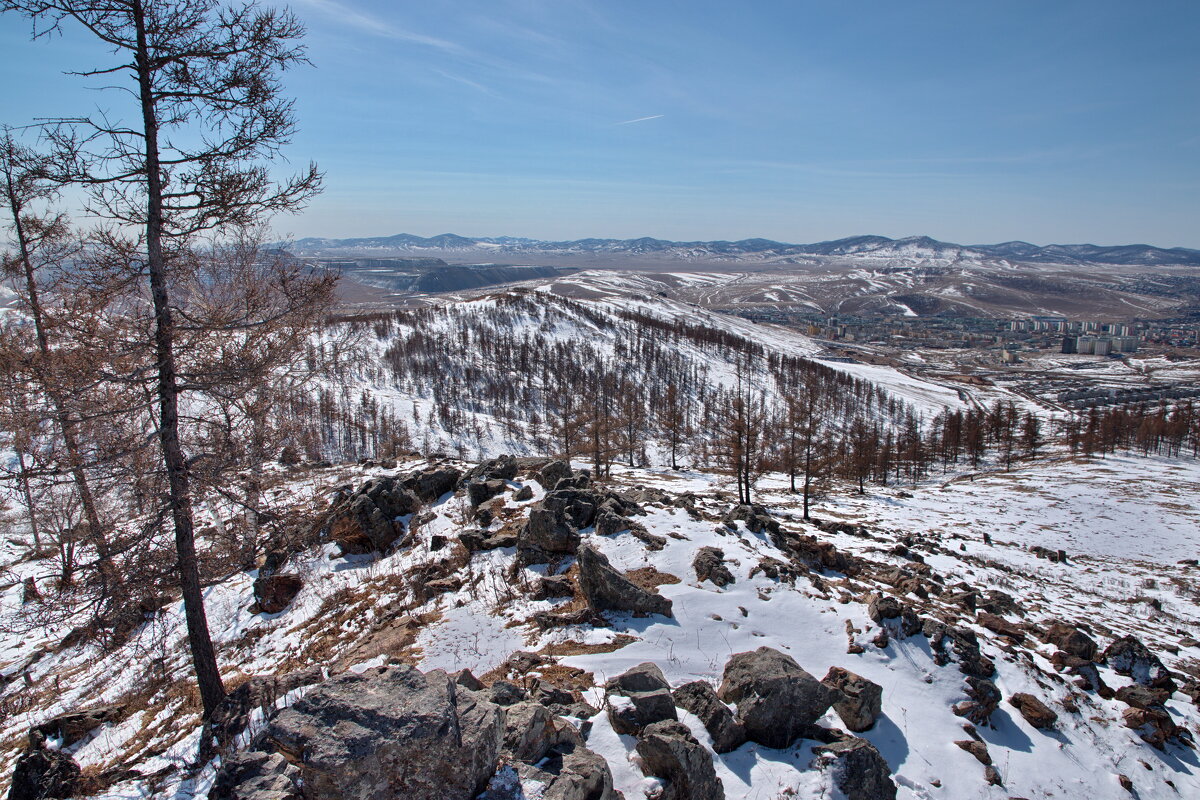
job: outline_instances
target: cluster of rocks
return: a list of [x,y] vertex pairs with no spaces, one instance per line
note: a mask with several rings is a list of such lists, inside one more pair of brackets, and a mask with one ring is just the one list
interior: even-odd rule
[[824,680],[819,681],[788,656],[769,647],[734,655],[726,665],[719,690],[704,681],[694,681],[672,690],[660,669],[652,663],[639,664],[606,684],[606,704],[609,721],[616,732],[638,737],[637,748],[645,775],[664,781],[663,800],[719,800],[725,793],[714,769],[712,756],[678,720],[676,708],[682,708],[699,718],[711,738],[715,753],[731,752],[749,740],[771,748],[786,748],[802,737],[817,740],[818,763],[829,768],[840,791],[854,800],[881,800],[897,796],[886,761],[868,741],[815,723],[832,707],[850,730],[861,731],[871,728],[881,712],[882,687],[841,668],[832,668]]
[[356,673],[345,673],[317,684],[295,704],[274,714],[246,750],[225,759],[208,798],[215,800],[323,800],[404,796],[412,800],[471,800],[481,795],[492,800],[504,797],[493,784],[499,765],[525,779],[543,784],[546,800],[615,800],[610,769],[604,759],[587,749],[580,730],[516,686],[503,681],[489,690],[467,672],[451,675],[439,670],[424,672],[408,666],[387,666]]
[[[467,671],[451,675],[439,670],[424,672],[408,666],[389,666],[335,676],[315,684],[296,704],[271,714],[245,750],[225,757],[208,798],[217,800],[324,800],[405,796],[411,800],[514,800],[524,796],[522,786],[537,785],[544,800],[618,800],[607,761],[586,747],[590,723],[572,723],[559,712],[575,713],[579,704],[571,693],[545,685],[528,691],[504,679],[485,686]],[[718,690],[700,680],[673,689],[655,664],[640,664],[605,684],[607,715],[616,732],[637,737],[636,749],[643,774],[660,780],[659,800],[723,800],[725,794],[710,752],[678,718],[677,706],[701,719],[718,753],[730,752],[749,740],[770,747],[788,747],[802,737],[816,740],[814,765],[828,769],[838,790],[853,800],[891,800],[897,793],[885,760],[868,741],[815,723],[831,706],[854,731],[871,727],[880,712],[881,688],[845,670],[834,669],[820,682],[788,656],[766,647],[731,657]],[[64,769],[29,759],[24,770]],[[514,654],[537,661],[536,654]]]
[[524,565],[550,562],[565,555],[575,554],[582,540],[580,531],[591,528],[595,534],[603,536],[611,535],[627,530],[644,538],[653,546],[661,547],[664,540],[650,536],[630,517],[644,513],[638,503],[620,494],[593,488],[589,472],[574,471],[566,461],[552,461],[544,466],[537,475],[538,481],[546,491],[545,497],[530,507],[528,517],[518,532],[516,542],[519,563]]

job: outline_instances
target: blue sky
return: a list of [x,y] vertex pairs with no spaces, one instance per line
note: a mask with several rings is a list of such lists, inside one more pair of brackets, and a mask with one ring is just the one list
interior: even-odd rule
[[[314,158],[327,174],[327,190],[305,213],[276,223],[296,237],[455,233],[555,238],[652,236],[677,239],[765,237],[800,243],[857,234],[926,235],[969,244],[1001,241],[1131,243],[1200,247],[1200,3],[1193,1],[868,0],[841,2],[797,0],[443,0],[294,0],[290,5],[307,22],[313,68],[288,74],[302,129],[287,153],[298,164]],[[0,17],[0,62],[7,76],[3,120],[11,124],[116,103],[60,72],[99,63],[103,53],[81,35],[30,43],[24,19]]]

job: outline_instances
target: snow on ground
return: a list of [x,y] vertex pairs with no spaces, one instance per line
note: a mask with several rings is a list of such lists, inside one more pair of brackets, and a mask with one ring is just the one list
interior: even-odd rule
[[[870,573],[852,579],[834,572],[800,577],[793,585],[750,573],[762,557],[787,558],[766,535],[720,523],[730,501],[725,478],[699,473],[617,468],[613,487],[656,486],[672,494],[696,492],[698,514],[649,502],[636,520],[667,543],[655,552],[627,532],[604,538],[583,532],[621,570],[649,567],[679,579],[657,589],[674,602],[674,618],[609,615],[611,628],[576,626],[541,630],[528,622],[534,613],[559,608],[566,600],[531,600],[521,587],[547,571],[544,564],[523,569],[513,582],[504,577],[515,553],[511,547],[477,553],[467,562],[458,546],[433,549],[433,536],[453,538],[469,524],[463,499],[447,495],[433,505],[410,546],[383,557],[340,558],[329,545],[293,561],[306,586],[288,610],[271,615],[251,611],[253,572],[240,573],[207,591],[209,614],[226,676],[278,673],[315,663],[326,669],[359,668],[395,657],[423,667],[488,672],[517,650],[563,653],[557,662],[591,673],[594,686],[643,661],[654,661],[674,686],[697,678],[717,683],[730,655],[768,645],[789,654],[818,679],[832,666],[844,667],[883,686],[883,717],[864,735],[889,763],[903,798],[1128,798],[1116,776],[1129,775],[1141,798],[1200,796],[1200,762],[1193,751],[1174,743],[1156,751],[1121,724],[1122,703],[1079,691],[1049,666],[1050,648],[1033,639],[1016,647],[965,617],[958,622],[976,632],[998,671],[995,681],[1006,698],[1021,690],[1037,695],[1060,714],[1054,731],[1035,730],[1005,702],[981,731],[1006,786],[988,786],[979,763],[952,743],[966,736],[950,706],[965,698],[963,677],[954,663],[938,666],[921,634],[877,647],[864,601],[869,591],[889,591]],[[1024,609],[1013,621],[1040,624],[1057,617],[1088,626],[1102,647],[1120,634],[1135,633],[1175,671],[1200,667],[1200,647],[1190,643],[1199,620],[1197,571],[1173,561],[1195,556],[1200,538],[1192,503],[1200,473],[1197,463],[1124,456],[1089,462],[1059,462],[914,487],[870,487],[862,498],[842,488],[821,500],[815,517],[865,522],[868,534],[830,533],[800,522],[797,501],[777,475],[762,481],[760,497],[789,530],[816,536],[884,567],[916,565],[893,549],[903,540],[949,585],[956,581],[1012,595]],[[53,648],[65,626],[22,640],[0,625],[0,661],[46,644],[42,659],[23,668],[39,698],[32,708],[0,719],[0,740],[5,742],[0,783],[8,778],[16,744],[28,726],[69,708],[121,699],[142,689],[155,667],[179,678],[187,673],[180,608],[176,602],[125,646],[107,655],[88,648]],[[139,769],[183,768],[196,745],[195,701],[169,686],[124,722],[104,729],[74,754],[87,766],[111,765],[132,755]],[[831,797],[827,773],[813,768],[812,740],[779,751],[751,743],[714,759],[729,800]],[[606,757],[627,800],[642,799],[645,780],[630,757],[635,741],[613,732],[603,712],[595,717],[587,745]],[[343,467],[279,474],[297,500],[392,471]],[[154,793],[131,782],[114,785],[106,797],[189,797],[206,787],[212,771],[188,782],[175,770]],[[414,568],[444,562],[464,581],[462,587],[424,600],[410,593]],[[720,548],[737,581],[724,589],[696,581],[691,559],[702,545]],[[535,497],[519,504],[506,493],[492,529],[514,524],[544,493],[536,481],[518,476],[509,490],[528,483]],[[1167,706],[1175,722],[1199,732],[1200,712],[1180,693]],[[1030,545],[1068,549],[1068,563],[1051,563],[1030,553]],[[923,615],[952,609],[908,595]],[[702,743],[710,740],[696,718],[681,716]],[[1102,677],[1114,689],[1129,681],[1101,666]],[[847,653],[847,624],[852,626],[862,653]],[[16,587],[8,585],[3,614],[13,614]],[[26,690],[18,680],[0,692],[0,701]],[[426,465],[412,461],[394,471],[403,474]],[[602,691],[593,687],[587,699],[602,706]],[[821,724],[841,727],[832,711]]]
[[999,471],[973,476],[959,476],[939,486],[930,486],[908,498],[846,495],[834,497],[820,507],[823,515],[914,530],[967,533],[988,531],[992,537],[1025,546],[1037,545],[1078,555],[1169,564],[1200,555],[1200,510],[1195,503],[1200,494],[1200,461],[1116,455],[1096,460],[1064,459],[1007,472]]

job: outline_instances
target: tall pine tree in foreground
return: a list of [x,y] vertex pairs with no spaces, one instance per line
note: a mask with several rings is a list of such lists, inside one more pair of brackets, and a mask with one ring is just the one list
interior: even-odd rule
[[177,320],[172,296],[174,263],[200,235],[217,236],[253,225],[274,212],[296,210],[319,189],[320,177],[315,166],[282,183],[273,180],[266,165],[290,139],[295,127],[292,104],[282,93],[280,74],[304,62],[303,27],[291,13],[258,6],[255,2],[229,4],[215,0],[0,0],[0,9],[32,17],[35,37],[44,37],[72,24],[93,34],[112,55],[111,61],[76,75],[104,79],[133,101],[126,118],[95,117],[64,120],[46,127],[60,179],[87,188],[91,214],[136,232],[141,272],[154,309],[153,342],[158,439],[169,490],[169,512],[174,528],[178,576],[185,607],[188,636],[200,694],[207,716],[225,695],[205,614],[196,551],[189,461],[181,443],[180,401],[182,386],[177,365]]

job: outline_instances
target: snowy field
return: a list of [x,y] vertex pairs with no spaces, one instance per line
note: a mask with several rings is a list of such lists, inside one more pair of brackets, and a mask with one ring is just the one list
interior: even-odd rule
[[820,506],[819,515],[903,529],[979,535],[986,530],[993,539],[1024,545],[1066,550],[1069,554],[1170,564],[1200,555],[1200,461],[1117,455],[1089,462],[1069,459],[970,477],[957,477],[943,484],[927,486],[907,498],[878,494],[862,498],[852,495],[838,495]]

